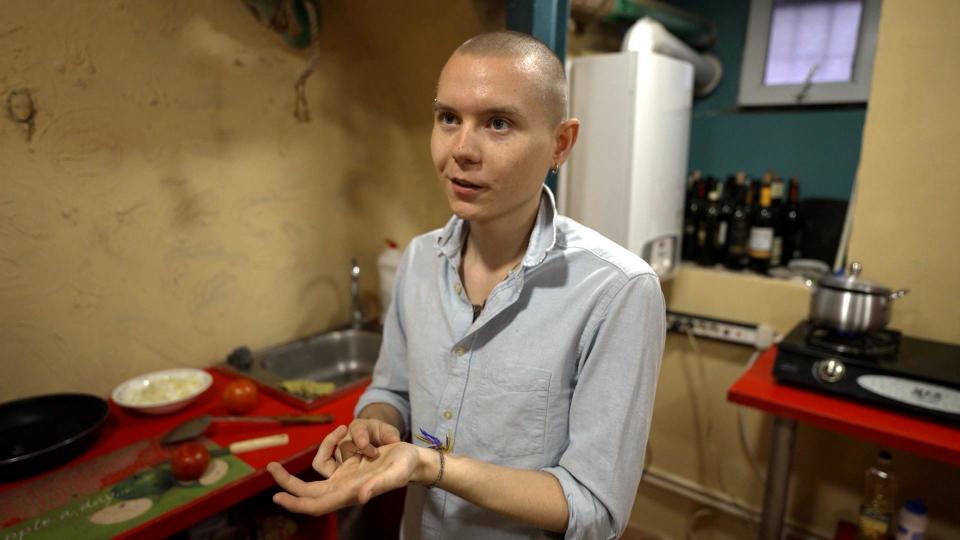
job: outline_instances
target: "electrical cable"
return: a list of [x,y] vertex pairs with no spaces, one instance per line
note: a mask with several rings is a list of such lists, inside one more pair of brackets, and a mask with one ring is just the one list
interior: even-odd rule
[[[684,354],[681,361],[690,391],[690,399],[698,453],[698,474],[700,482],[706,482],[707,472],[706,458],[704,454],[706,443],[704,436],[703,417],[698,397],[702,392],[702,386],[697,383],[696,379],[703,380],[702,371],[700,377],[695,377],[690,369],[686,359],[688,355]],[[696,361],[702,370],[702,359],[699,353],[699,348],[693,338],[691,328],[687,325],[683,325],[680,329],[684,331],[690,340],[691,346],[696,356]]]
[[692,513],[687,522],[686,532],[685,536],[686,540],[696,540],[694,533],[697,521],[704,517],[714,515],[717,513],[711,508],[701,508]]
[[[741,449],[752,470],[761,484],[765,483],[766,479],[765,475],[757,463],[757,459],[753,450],[746,436],[744,424],[744,407],[738,405],[737,410],[737,427]],[[759,350],[754,352],[748,360],[746,370],[750,369],[761,353]]]
[[[744,511],[749,511],[747,506],[737,499],[727,487],[723,473],[723,465],[720,461],[721,452],[715,447],[712,435],[713,427],[713,422],[710,406],[701,412],[700,401],[695,394],[693,401],[694,418],[698,432],[698,438],[702,440],[701,454],[701,469],[705,479],[706,467],[702,452],[704,446],[717,457],[717,478],[720,490],[729,495],[731,506]],[[753,471],[763,483],[765,476],[758,466],[752,449],[746,439],[742,418],[742,407],[737,407],[738,431],[742,449]],[[687,336],[690,348],[696,357],[698,366],[699,394],[702,394],[706,380],[703,358],[698,342],[689,325],[684,325],[682,329]],[[761,353],[760,349],[756,350],[748,360],[745,370],[750,369]],[[688,539],[692,534],[692,524],[697,513],[691,516],[691,525],[688,529]],[[700,423],[701,413],[703,421],[703,432],[699,431],[701,427]],[[775,333],[770,332],[770,337],[774,337]]]
[[[703,437],[704,443],[717,459],[717,471],[718,483],[721,490],[725,492],[729,492],[726,486],[723,474],[723,466],[719,461],[721,454],[713,443],[713,421],[711,409],[708,405],[703,413],[704,427]],[[685,329],[691,348],[696,356],[698,371],[701,395],[704,391],[707,378],[705,372],[703,358],[699,346],[691,328],[688,325]],[[699,408],[698,405],[699,400],[695,400],[694,406]]]

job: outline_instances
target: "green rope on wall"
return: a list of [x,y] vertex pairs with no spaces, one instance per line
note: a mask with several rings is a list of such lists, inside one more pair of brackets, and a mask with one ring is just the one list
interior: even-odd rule
[[[296,48],[308,48],[317,37],[320,24],[320,17],[319,0],[243,0],[257,18],[263,23],[282,36],[289,45]],[[312,14],[316,21],[311,20]]]

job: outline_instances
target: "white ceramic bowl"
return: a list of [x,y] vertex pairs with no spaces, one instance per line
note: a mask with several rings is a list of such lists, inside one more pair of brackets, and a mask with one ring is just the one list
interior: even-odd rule
[[111,396],[115,403],[129,409],[148,414],[164,414],[176,411],[185,407],[209,388],[212,384],[212,376],[203,370],[188,368],[180,368],[153,372],[129,379],[116,387]]

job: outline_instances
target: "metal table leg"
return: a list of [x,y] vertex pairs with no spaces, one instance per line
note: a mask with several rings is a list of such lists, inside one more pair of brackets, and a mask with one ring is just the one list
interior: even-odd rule
[[780,540],[782,535],[784,516],[789,486],[789,479],[793,450],[793,444],[797,421],[775,415],[774,419],[770,460],[768,464],[768,468],[763,501],[763,509],[760,526],[759,540]]

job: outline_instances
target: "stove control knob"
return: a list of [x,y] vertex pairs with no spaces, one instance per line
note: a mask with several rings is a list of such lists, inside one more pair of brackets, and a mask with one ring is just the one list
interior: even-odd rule
[[831,383],[837,382],[843,378],[846,372],[845,366],[840,360],[833,358],[818,361],[814,366],[814,371],[816,378],[824,382]]

